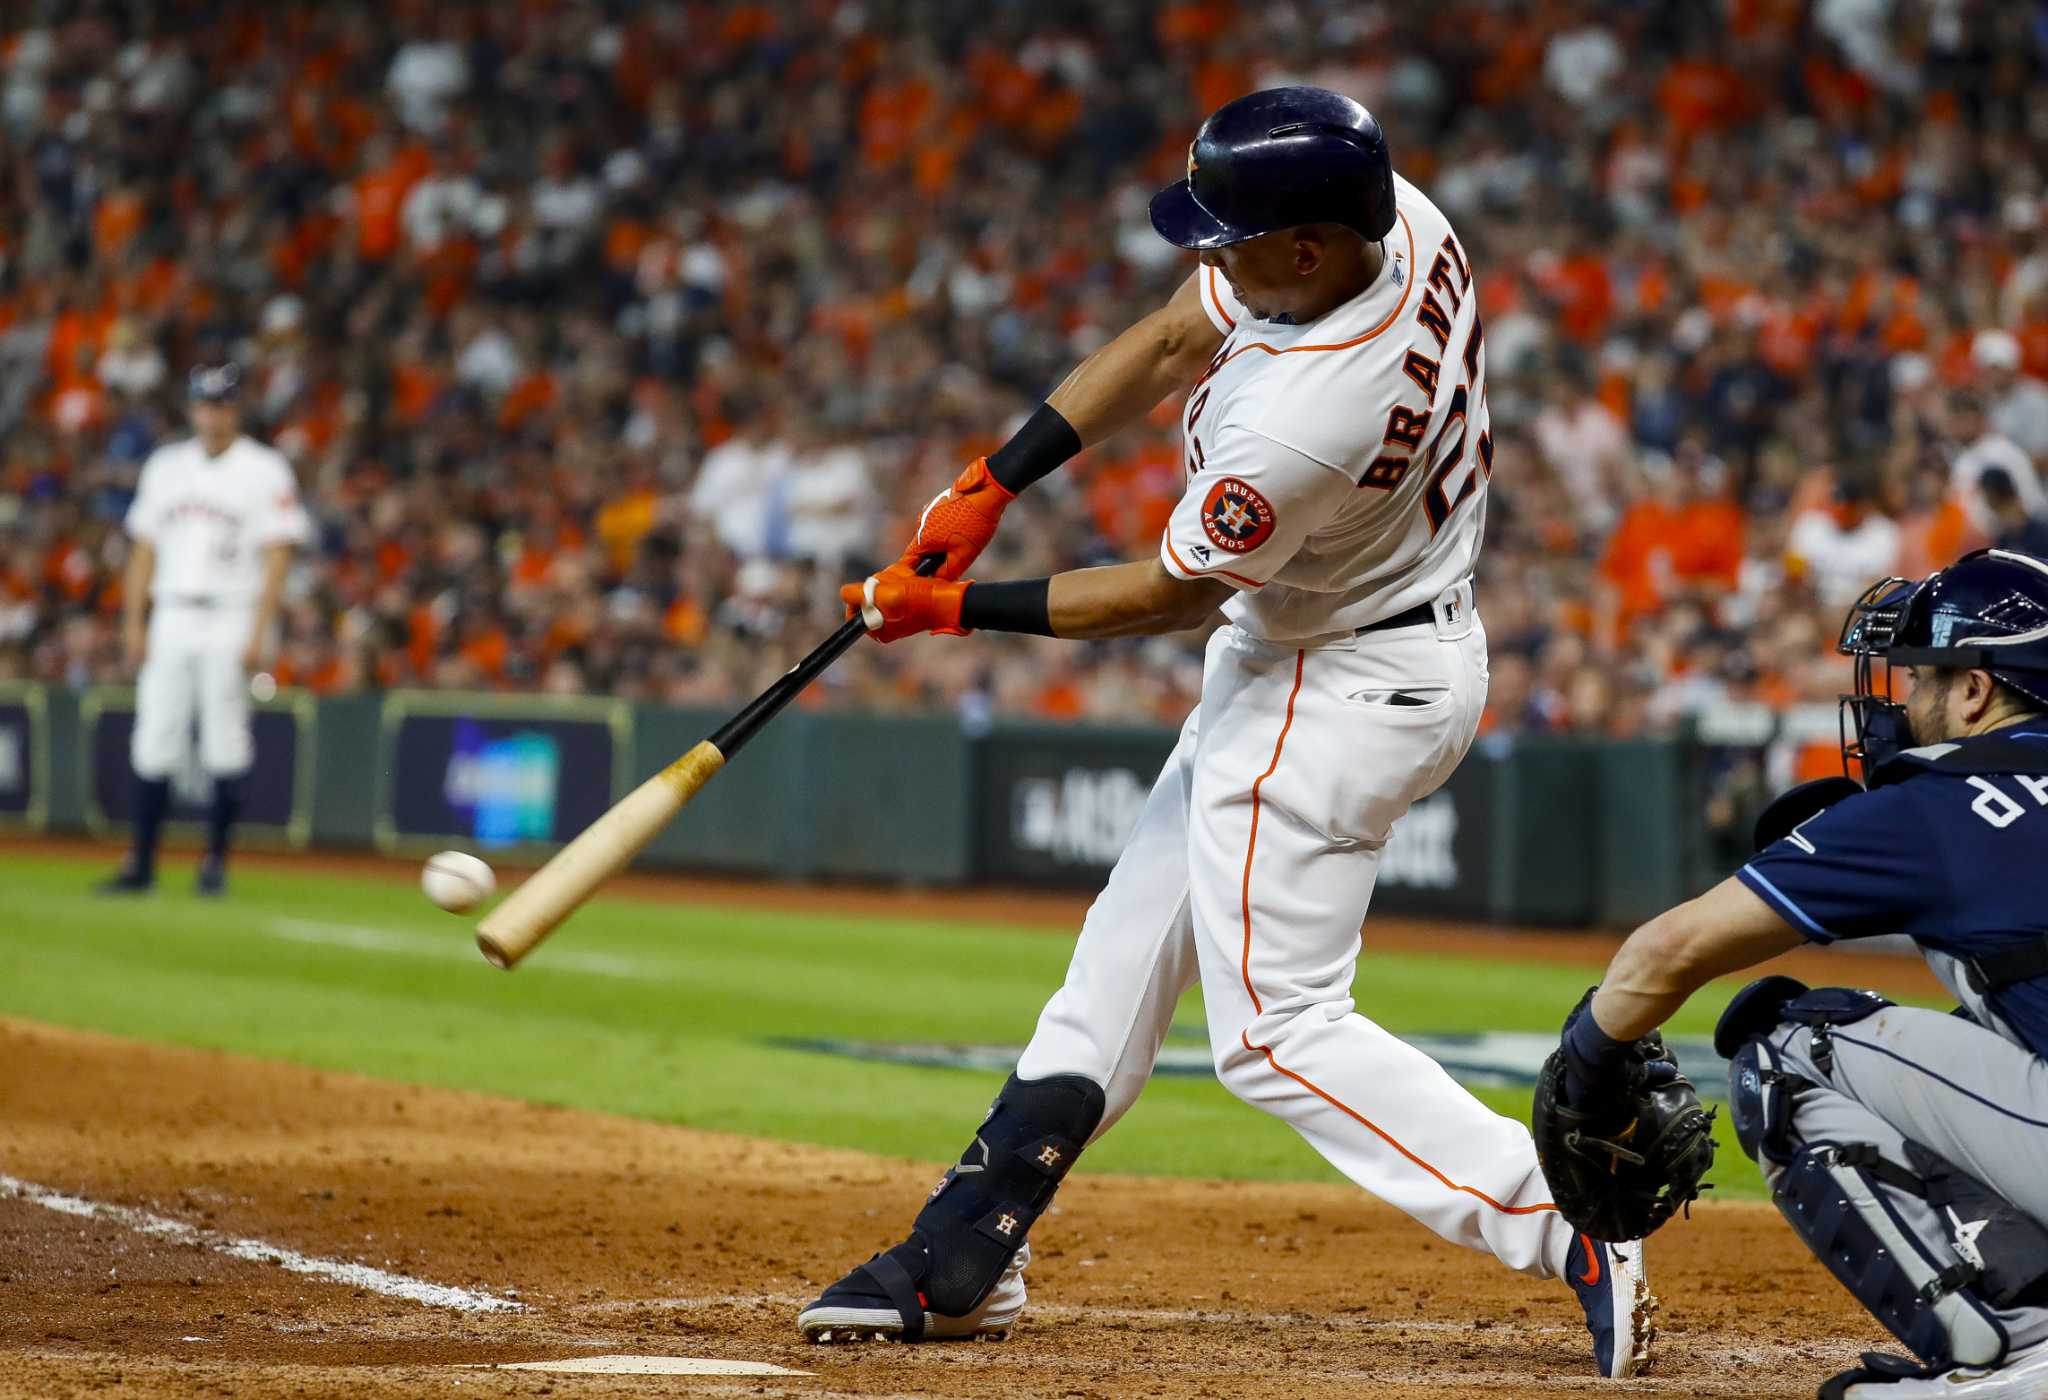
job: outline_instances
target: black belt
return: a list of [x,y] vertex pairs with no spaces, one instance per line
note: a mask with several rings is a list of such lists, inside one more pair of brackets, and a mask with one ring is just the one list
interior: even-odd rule
[[1957,958],[1968,972],[1972,987],[1981,995],[1997,992],[2019,983],[2048,975],[2048,936],[2012,949]]
[[1357,628],[1354,635],[1360,635],[1399,628],[1435,623],[1435,608],[1432,602],[1419,604],[1393,616]]

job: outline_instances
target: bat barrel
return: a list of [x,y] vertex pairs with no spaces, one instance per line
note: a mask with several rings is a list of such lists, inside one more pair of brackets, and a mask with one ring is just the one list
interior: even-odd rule
[[559,925],[601,885],[626,866],[724,764],[725,756],[708,740],[697,745],[628,794],[524,881],[477,926],[477,944],[484,958],[502,970],[509,970]]

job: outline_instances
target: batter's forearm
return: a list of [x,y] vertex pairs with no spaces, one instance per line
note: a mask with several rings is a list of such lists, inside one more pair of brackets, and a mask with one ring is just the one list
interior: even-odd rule
[[1094,445],[1147,414],[1168,395],[1188,389],[1222,343],[1222,337],[1200,306],[1199,269],[1165,306],[1138,321],[1077,366],[1046,401],[1075,429],[1084,446]]
[[986,457],[986,472],[1010,497],[1020,493],[1094,443],[1100,442],[1144,415],[1168,395],[1191,385],[1222,341],[1200,303],[1199,269],[1166,305],[1136,323],[1081,363],[1008,441]]
[[1213,613],[1230,591],[1224,584],[1176,579],[1155,561],[1140,562],[1071,571],[1043,579],[1014,582],[970,584],[961,598],[961,624],[971,630],[1007,631],[1081,640],[1161,634],[1197,626]]

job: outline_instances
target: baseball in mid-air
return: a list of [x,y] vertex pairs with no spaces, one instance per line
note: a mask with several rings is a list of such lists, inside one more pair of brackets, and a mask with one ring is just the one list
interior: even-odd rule
[[422,871],[421,886],[428,899],[442,909],[454,913],[466,913],[476,908],[492,895],[495,889],[495,876],[486,862],[467,852],[450,850],[438,853],[429,858]]

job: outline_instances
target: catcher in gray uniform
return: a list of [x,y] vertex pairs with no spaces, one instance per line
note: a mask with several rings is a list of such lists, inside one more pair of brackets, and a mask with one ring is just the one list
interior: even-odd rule
[[[1844,700],[1847,765],[1864,780],[1828,779],[1790,791],[1758,820],[1758,855],[1726,882],[1640,927],[1616,954],[1599,988],[1573,1012],[1538,1098],[1539,1155],[1567,1220],[1567,1182],[1582,1182],[1584,1209],[1596,1213],[1643,1185],[1628,1174],[1658,1153],[1629,1134],[1659,1121],[1641,1069],[1646,1037],[1704,983],[1806,942],[1906,933],[1961,1005],[1953,1014],[1894,1005],[1875,993],[1766,977],[1741,991],[1720,1019],[1715,1044],[1732,1061],[1730,1111],[1741,1148],[1760,1163],[1778,1209],[1819,1258],[1913,1356],[1874,1354],[1819,1386],[1821,1400],[2040,1400],[2048,1395],[2048,561],[2005,550],[1974,552],[1924,581],[1884,580],[1859,599],[1844,628],[1840,649],[1856,659],[1856,692]],[[1911,690],[1902,704],[1893,696],[1893,677],[1910,667]],[[1545,1142],[1544,1115],[1574,1125]],[[1584,1164],[1605,1157],[1606,1187]]]

